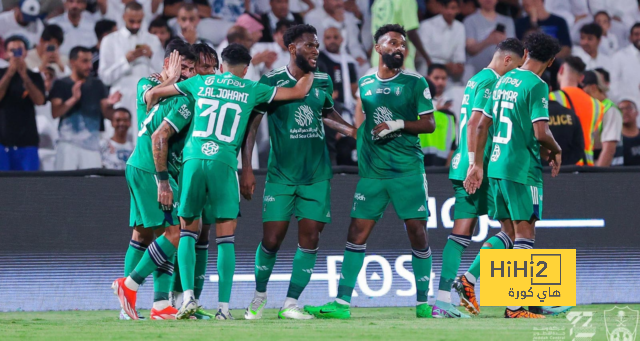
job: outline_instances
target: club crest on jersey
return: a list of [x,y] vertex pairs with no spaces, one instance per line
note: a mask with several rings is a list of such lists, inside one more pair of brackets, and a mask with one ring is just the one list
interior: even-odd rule
[[501,153],[499,145],[496,144],[496,145],[492,153],[491,157],[491,161],[494,162],[498,160],[500,156],[500,152]]
[[401,88],[399,87],[398,86],[395,90],[396,97],[397,95],[398,97],[401,93]]
[[302,127],[305,127],[311,124],[314,118],[314,114],[312,109],[307,105],[303,105],[299,107],[298,108],[295,113],[295,119],[296,123]]
[[432,100],[432,96],[428,87],[423,91],[423,94],[425,98],[430,100],[431,98]]
[[452,160],[452,165],[453,169],[457,169],[458,168],[461,157],[461,154],[459,153],[458,152]]
[[210,156],[216,154],[219,150],[219,145],[212,141],[209,141],[203,144],[201,149],[202,153],[208,156]]

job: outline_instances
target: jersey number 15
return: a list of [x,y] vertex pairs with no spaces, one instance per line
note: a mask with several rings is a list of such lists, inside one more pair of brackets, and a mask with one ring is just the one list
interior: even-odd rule
[[[493,110],[494,117],[498,117],[498,107],[500,106],[499,122],[495,130],[496,133],[493,138],[493,142],[502,144],[506,144],[510,141],[512,133],[512,122],[509,117],[505,116],[505,109],[514,109],[514,103],[503,101],[499,102],[495,102]],[[501,123],[506,125],[506,136],[501,136],[502,132],[500,128]]]

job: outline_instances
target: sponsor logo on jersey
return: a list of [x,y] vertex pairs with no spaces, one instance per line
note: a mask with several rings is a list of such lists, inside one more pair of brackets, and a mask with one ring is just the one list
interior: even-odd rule
[[192,114],[190,110],[188,108],[186,104],[183,104],[178,110],[179,114],[185,119],[188,119],[191,115]]
[[376,88],[376,93],[379,94],[389,94],[391,93],[391,89],[389,88],[378,88],[377,90]]
[[309,125],[313,122],[314,118],[314,114],[312,109],[307,105],[303,105],[299,107],[298,108],[295,113],[295,120],[297,124],[303,127],[305,127]]
[[393,120],[393,113],[386,107],[382,106],[375,109],[373,116],[376,125],[386,121],[390,121]]
[[[364,195],[360,193],[355,193],[354,198],[356,200],[362,201],[366,201],[366,199]],[[354,208],[355,210],[355,207]]]
[[275,197],[274,197],[270,195],[266,195],[265,197],[264,195],[263,201],[266,202],[275,202]]
[[420,205],[422,206],[418,209],[418,212],[425,212],[426,210],[425,206],[424,205]]
[[544,109],[548,109],[548,101],[547,99],[543,97],[542,99],[543,107]]
[[507,76],[508,77],[502,77],[498,83],[499,84],[508,84],[518,87],[522,84],[522,80],[521,80]]
[[491,161],[493,161],[494,162],[498,160],[500,156],[500,149],[499,145],[496,144],[491,156]]
[[372,94],[371,90],[368,90],[365,94],[364,96],[371,96]]
[[286,85],[291,81],[289,80],[278,80],[277,85],[276,83],[276,87],[282,87]]
[[467,87],[471,89],[473,89],[476,87],[477,83],[474,81],[469,80],[467,84]]
[[203,144],[201,149],[202,153],[208,156],[214,155],[215,154],[219,151],[219,147],[218,144],[212,141],[209,141]]
[[485,89],[484,96],[485,99],[489,99],[491,96],[491,90],[489,89]]
[[461,157],[461,154],[459,153],[457,153],[454,157],[452,161],[452,165],[453,169],[457,169],[458,168]]
[[432,96],[428,87],[423,91],[423,96],[427,99],[432,99]]
[[317,88],[313,89],[315,90],[315,94],[316,98],[319,98],[319,89]]
[[373,78],[369,78],[367,79],[360,84],[360,86],[362,86],[373,83],[374,81],[374,79]]
[[204,83],[205,83],[205,85],[209,86],[213,84],[214,84],[215,78],[215,76],[211,76],[207,78]]
[[[234,79],[229,79],[217,79],[216,82],[218,84],[225,84],[231,86],[242,88],[246,87],[245,86],[242,82]],[[225,78],[227,78],[227,76],[231,77],[231,75],[226,75]]]

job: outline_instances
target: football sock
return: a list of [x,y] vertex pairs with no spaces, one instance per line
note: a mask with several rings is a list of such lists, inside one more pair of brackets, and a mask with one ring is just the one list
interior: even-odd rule
[[[513,249],[513,243],[506,233],[501,231],[492,237],[487,240],[484,244],[481,249]],[[476,281],[480,276],[480,253],[479,251],[476,257],[465,276],[473,285]]]
[[515,241],[513,249],[533,249],[533,248],[535,241],[534,239],[522,238],[516,238]]
[[292,275],[286,297],[289,298],[298,299],[302,292],[309,282],[315,266],[317,255],[317,248],[313,249],[305,249],[298,245],[298,248],[294,257],[292,271]]
[[169,302],[169,293],[171,289],[172,281],[172,275],[174,270],[172,261],[167,261],[156,269],[153,273],[154,281],[153,288],[154,286],[154,302],[165,301]]
[[442,260],[442,267],[437,298],[440,301],[447,303],[451,303],[451,288],[459,269],[462,256],[465,250],[469,245],[471,240],[471,236],[467,236],[454,234],[451,234],[448,239],[443,251]]
[[181,293],[183,292],[181,282],[179,269],[179,265],[177,259],[177,253],[174,258],[174,270],[172,278],[172,287],[171,291],[175,293]]
[[143,256],[148,247],[134,240],[130,240],[130,243],[125,256],[124,265],[124,277],[128,277],[135,268]]
[[227,309],[222,311],[228,310],[228,301],[229,303],[232,288],[235,269],[235,246],[234,242],[235,238],[233,234],[229,236],[217,237],[216,241],[218,249],[217,265],[217,269],[219,277],[218,288],[218,303],[227,303]]
[[366,244],[359,245],[348,242],[347,241],[341,271],[341,277],[339,283],[336,302],[343,304],[349,304],[354,290],[358,275],[362,267],[364,261],[366,248]]
[[[196,260],[195,250],[195,246],[198,234],[195,232],[184,229],[182,229],[180,233],[180,240],[178,250],[178,261],[179,265],[181,282],[185,297],[183,301],[188,302],[191,297],[193,297],[195,264]],[[187,297],[187,291],[191,291],[191,295]]]
[[276,261],[277,255],[277,250],[268,250],[260,243],[256,251],[255,262],[256,291],[261,292],[266,292],[268,282],[272,272]]
[[[155,240],[147,249],[134,271],[131,272],[125,283],[130,279],[138,285],[155,270],[174,257],[176,249],[170,241],[163,235]],[[128,285],[126,286],[133,290],[138,290],[132,287]]]
[[427,303],[429,288],[429,282],[431,274],[432,264],[431,250],[428,246],[425,250],[420,250],[412,249],[412,266],[416,282],[417,298],[417,305]]
[[202,292],[206,276],[206,271],[208,259],[208,249],[209,245],[208,240],[204,242],[197,242],[195,246],[195,253],[196,257],[194,275],[194,291],[195,297],[198,301]]
[[223,313],[227,313],[229,310],[229,303],[220,302],[218,305],[219,311],[220,309]]

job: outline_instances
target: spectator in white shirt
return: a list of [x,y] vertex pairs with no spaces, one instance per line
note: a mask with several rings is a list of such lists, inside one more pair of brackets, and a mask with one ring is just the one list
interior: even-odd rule
[[118,25],[118,28],[123,28],[127,25],[124,19],[123,21],[123,16],[129,3],[136,2],[141,5],[142,10],[144,14],[143,20],[141,24],[141,28],[146,31],[150,22],[154,17],[163,13],[164,6],[163,5],[163,0],[97,0],[97,4],[99,9],[96,13],[96,15],[102,14],[103,18],[115,21]]
[[344,0],[324,0],[322,8],[319,6],[307,13],[304,19],[306,23],[315,27],[320,41],[321,48],[324,48],[322,40],[320,38],[324,36],[324,30],[328,27],[337,27],[341,28],[341,32],[344,39],[344,51],[356,59],[360,66],[366,64],[367,60],[367,56],[359,41],[360,32],[358,26],[360,22],[352,13],[345,10]]
[[127,140],[128,131],[131,125],[131,113],[125,108],[117,108],[113,114],[111,122],[114,129],[114,135],[109,139],[102,139],[100,142],[100,150],[102,161],[102,167],[106,169],[124,170],[126,167],[126,163],[133,151],[133,144]]
[[586,0],[544,0],[544,6],[547,11],[564,18],[568,26],[570,26],[575,22],[589,15],[589,8]]
[[599,47],[599,51],[607,55],[611,55],[617,51],[619,47],[618,39],[615,34],[610,34],[611,24],[611,18],[608,13],[604,11],[600,11],[594,15],[594,20],[602,29],[602,34],[601,41]]
[[264,27],[262,37],[260,41],[264,43],[274,42],[274,38],[273,36],[277,30],[277,24],[281,21],[285,20],[293,22],[296,24],[303,24],[304,22],[302,15],[298,13],[291,12],[289,8],[289,0],[269,0],[270,8],[271,8],[268,12],[261,15],[262,23]]
[[636,23],[630,30],[630,40],[631,44],[617,52],[613,56],[611,76],[612,92],[612,97],[615,101],[619,101],[624,96],[632,96],[635,98],[640,97],[640,23]]
[[0,36],[4,39],[14,35],[19,35],[25,38],[25,39],[28,44],[27,49],[31,49],[38,41],[44,28],[44,25],[39,17],[40,7],[40,3],[36,0],[22,0],[20,6],[6,12],[0,13]]
[[64,5],[65,9],[65,13],[59,16],[53,18],[48,21],[49,24],[55,24],[61,27],[65,37],[64,42],[60,47],[60,54],[67,56],[71,49],[76,46],[82,46],[90,48],[97,44],[97,39],[94,32],[95,22],[91,16],[87,15],[83,15],[87,5],[86,0],[65,0]]
[[[100,56],[100,63],[98,71],[99,76],[106,86],[110,86],[111,93],[118,91],[123,95],[118,107],[126,107],[130,112],[136,112],[136,86],[139,79],[162,70],[163,60],[163,50],[159,38],[141,29],[144,13],[141,5],[136,2],[131,2],[126,5],[126,9],[123,16],[126,26],[106,36],[101,43]],[[130,138],[137,135],[137,120],[135,114],[132,120],[133,126],[130,132]]]
[[60,45],[64,42],[64,34],[61,28],[56,25],[47,25],[43,31],[39,41],[35,48],[29,51],[25,60],[28,68],[35,71],[44,72],[47,67],[51,67],[59,77],[70,74],[69,63],[67,55],[61,55],[59,49]]
[[596,68],[603,68],[606,70],[611,70],[611,56],[605,55],[599,51],[599,46],[601,42],[602,29],[597,23],[592,23],[583,26],[580,31],[580,46],[574,46],[572,50],[572,55],[580,57],[585,64],[587,70],[592,70]]
[[205,39],[198,36],[198,25],[200,22],[200,17],[198,13],[198,9],[194,4],[188,3],[182,3],[178,11],[176,19],[177,26],[175,30],[176,35],[190,44],[205,43],[213,48],[213,43]]
[[271,51],[275,53],[277,57],[269,66],[265,62],[265,66],[262,71],[263,74],[267,72],[284,66],[288,64],[290,57],[290,53],[284,44],[283,37],[286,30],[295,24],[294,22],[286,20],[281,20],[276,25],[276,29],[272,36],[274,41],[272,42],[260,42],[254,45],[251,51],[254,56],[264,51]]
[[[455,79],[461,77],[464,72],[464,64],[466,59],[465,52],[465,29],[463,24],[455,19],[459,12],[459,5],[457,0],[437,0],[441,7],[441,14],[422,22],[418,31],[425,49],[429,51],[429,54],[433,63],[446,65],[449,75]],[[426,63],[422,58],[418,58],[421,62],[418,68],[420,74],[426,74]]]

